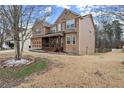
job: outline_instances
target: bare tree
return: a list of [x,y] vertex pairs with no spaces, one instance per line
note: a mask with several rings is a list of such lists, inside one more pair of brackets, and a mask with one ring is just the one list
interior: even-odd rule
[[[30,31],[28,30],[32,27],[29,25],[32,25],[34,21],[38,18],[43,19],[41,20],[46,20],[47,17],[50,16],[52,9],[50,7],[46,6],[23,6],[14,5],[10,6],[2,6],[0,7],[0,11],[4,16],[9,25],[8,24],[10,31],[11,29],[10,33],[14,41],[15,51],[15,58],[16,60],[20,60],[23,52],[23,48],[25,41],[29,38],[30,38],[31,33],[31,29]],[[20,46],[20,40],[22,44],[21,45],[23,46]],[[41,14],[38,14],[39,13]]]
[[113,28],[115,39],[116,48],[121,48],[121,43],[122,39],[121,41],[123,35],[122,26],[122,24],[117,20],[115,20],[112,22]]
[[0,30],[0,47],[1,51],[3,48],[3,44],[6,39],[5,32],[5,30],[1,29]]
[[7,27],[6,21],[5,21],[3,16],[4,15],[0,14],[0,48],[3,49],[3,44],[7,38],[7,37],[9,34]]
[[[27,39],[29,39],[32,34],[32,30],[31,29],[34,22],[34,21],[38,19],[38,20],[42,20],[42,22],[45,22],[47,18],[51,15],[53,11],[52,12],[53,7],[51,6],[30,6],[26,7],[25,5],[25,8],[22,8],[21,17],[20,22],[20,26],[21,30],[20,28],[20,33],[21,37],[20,35],[21,45],[21,54],[22,56],[24,44]],[[38,17],[35,16],[40,12],[40,16]]]

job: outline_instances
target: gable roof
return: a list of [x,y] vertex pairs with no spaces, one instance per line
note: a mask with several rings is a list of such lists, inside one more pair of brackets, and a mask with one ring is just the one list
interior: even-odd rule
[[49,27],[50,27],[50,24],[48,22],[38,19],[37,18],[34,24],[34,25],[38,23],[42,23],[44,25],[42,26]]
[[60,18],[63,14],[63,13],[67,11],[77,16],[79,16],[81,15],[75,12],[65,8],[63,11],[54,23],[56,23]]
[[45,21],[45,22],[39,19],[36,19],[35,24],[34,22],[34,26],[37,22],[40,22],[44,25],[42,26],[49,27],[54,26],[63,14],[65,11],[66,13],[66,11],[71,13],[77,16],[78,17],[82,18],[90,15],[93,22],[93,20],[92,16],[93,15],[89,14],[82,16],[79,14],[75,12],[65,8],[59,16],[56,21],[52,24],[49,23]]

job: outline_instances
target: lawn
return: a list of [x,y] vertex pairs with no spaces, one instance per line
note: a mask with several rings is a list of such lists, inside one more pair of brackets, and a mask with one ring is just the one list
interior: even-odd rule
[[[47,59],[39,58],[35,58],[35,62],[29,65],[20,67],[16,68],[18,67],[14,68],[4,68],[0,69],[0,80],[3,80],[4,83],[4,80],[7,81],[11,82],[9,83],[14,82],[13,80],[19,81],[17,80],[19,79],[23,79],[27,76],[31,75],[31,74],[40,72],[41,71],[46,68],[47,68],[48,64],[48,60]],[[10,79],[11,81],[12,82],[9,81]]]
[[18,71],[14,71],[14,76],[18,78],[23,77],[24,77],[31,74],[35,72],[38,72],[46,68],[48,63],[46,59],[38,58],[36,58],[36,62],[28,66],[23,67],[19,70]]
[[[0,74],[1,79],[0,80],[0,87],[16,87],[33,88],[31,87],[40,88],[44,87],[46,88],[55,87],[53,88],[64,87],[62,88],[69,87],[82,87],[80,88],[87,87],[91,87],[89,88],[95,87],[99,88],[114,87],[124,87],[124,53],[119,52],[115,53],[112,52],[95,54],[93,55],[89,55],[79,56],[58,54],[46,53],[39,53],[35,52],[25,51],[24,53],[24,57],[26,55],[30,55],[36,58],[40,58],[42,60],[41,64],[40,63],[40,62],[33,64],[32,65],[23,67],[24,68],[17,69],[14,71],[16,69],[10,69],[6,71],[1,71],[2,74]],[[0,60],[7,57],[11,57],[14,53],[10,52],[10,53],[5,52],[7,53],[0,53]],[[4,80],[4,77],[9,78]],[[42,66],[39,67],[39,64],[42,65]],[[12,83],[12,82],[16,82],[17,83]],[[9,83],[7,80],[9,79]],[[49,63],[49,67],[48,64],[48,62]],[[48,61],[46,60],[49,60],[49,62]],[[45,65],[44,63],[45,60]],[[47,68],[46,70],[44,69]]]

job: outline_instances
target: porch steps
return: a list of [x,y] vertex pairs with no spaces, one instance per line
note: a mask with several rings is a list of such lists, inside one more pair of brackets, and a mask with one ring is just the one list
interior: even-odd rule
[[33,49],[29,50],[29,51],[42,53],[46,53],[46,51],[37,49]]

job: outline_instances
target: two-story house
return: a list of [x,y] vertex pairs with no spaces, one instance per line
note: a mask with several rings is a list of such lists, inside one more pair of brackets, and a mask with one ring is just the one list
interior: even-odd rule
[[64,11],[62,13],[53,25],[51,25],[44,23],[41,21],[37,21],[35,22],[33,27],[32,28],[33,31],[31,39],[31,45],[32,49],[41,49],[49,51],[56,51],[54,52],[60,51],[82,55],[85,54],[93,54],[95,51],[95,27],[93,22],[92,15],[91,14],[83,16],[81,16],[78,14],[67,9],[64,9]]

